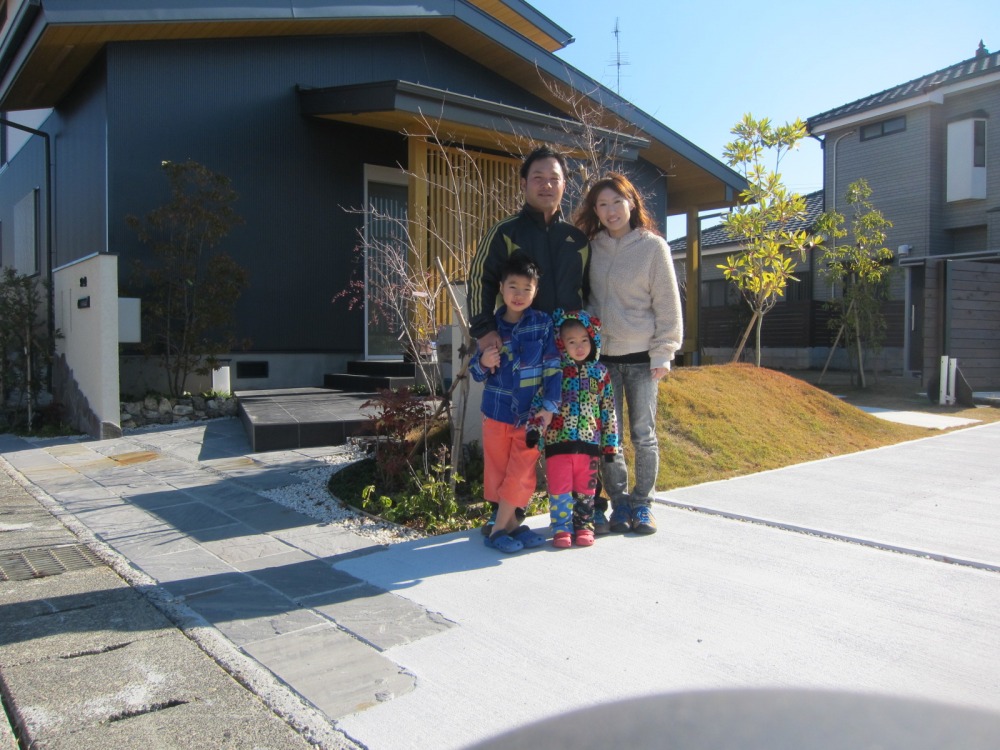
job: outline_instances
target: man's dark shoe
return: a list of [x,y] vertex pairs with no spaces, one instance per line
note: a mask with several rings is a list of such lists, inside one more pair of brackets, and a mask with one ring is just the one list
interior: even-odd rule
[[600,510],[596,510],[593,519],[595,535],[605,535],[611,532],[608,519],[604,512]]
[[633,521],[631,508],[627,504],[615,505],[610,517],[609,524],[610,531],[614,533],[624,533],[631,530]]

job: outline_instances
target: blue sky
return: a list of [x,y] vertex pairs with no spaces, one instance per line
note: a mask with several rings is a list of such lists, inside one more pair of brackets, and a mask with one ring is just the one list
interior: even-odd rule
[[[617,3],[594,0],[529,0],[530,4],[576,38],[557,56],[621,95],[711,155],[720,159],[731,129],[746,112],[780,122],[809,117],[972,57],[981,38],[991,53],[1000,49],[1000,3],[995,0],[953,0],[946,3],[921,0],[848,0],[835,3],[799,2],[748,3],[731,0],[629,0]],[[821,152],[818,141],[808,137],[799,151],[788,156],[780,165],[785,184],[803,194],[822,188]],[[623,62],[619,89],[614,27],[619,26],[618,46]],[[670,220],[668,237],[684,234],[683,220]]]

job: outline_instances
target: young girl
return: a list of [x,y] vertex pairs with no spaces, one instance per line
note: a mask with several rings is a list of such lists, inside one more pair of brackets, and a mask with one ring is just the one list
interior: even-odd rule
[[[555,344],[561,353],[562,377],[560,408],[552,418],[547,430],[541,431],[539,445],[544,449],[552,528],[554,532],[553,545],[558,548],[570,547],[574,541],[579,546],[591,546],[594,541],[594,498],[597,485],[599,459],[602,454],[610,461],[620,452],[612,386],[607,370],[598,360],[601,347],[600,321],[585,311],[568,312],[558,309],[552,314],[558,334]],[[542,402],[536,397],[536,408]]]
[[622,175],[613,173],[593,184],[576,215],[576,223],[590,239],[591,261],[589,273],[591,310],[603,320],[604,361],[613,385],[618,421],[621,425],[624,407],[628,411],[631,441],[635,452],[635,482],[630,494],[627,466],[621,456],[603,466],[602,479],[613,505],[609,526],[612,532],[655,533],[656,525],[650,507],[658,470],[659,456],[656,429],[658,382],[669,373],[670,363],[682,343],[682,321],[679,291],[667,242],[660,235],[635,186]]

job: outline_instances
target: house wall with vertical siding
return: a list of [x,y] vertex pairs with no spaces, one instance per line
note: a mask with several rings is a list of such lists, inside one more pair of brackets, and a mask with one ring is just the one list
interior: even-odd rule
[[846,217],[846,227],[850,226],[852,214],[845,198],[847,186],[864,177],[872,191],[869,201],[894,225],[887,233],[886,246],[895,252],[900,244],[913,246],[912,255],[927,255],[929,245],[929,226],[927,211],[932,192],[932,169],[928,140],[931,124],[928,109],[905,111],[906,127],[904,131],[862,141],[860,137],[860,130],[841,139],[836,149],[836,193],[834,187],[833,143],[845,130],[831,132],[826,137],[825,159],[826,163],[825,176],[826,204],[829,211],[834,207]]
[[123,286],[128,286],[131,263],[149,256],[125,222],[127,215],[143,216],[167,198],[167,185],[159,163],[192,159],[230,178],[239,197],[235,210],[247,221],[226,239],[225,248],[251,272],[250,283],[236,311],[253,351],[281,352],[360,351],[365,330],[359,307],[330,301],[361,271],[355,250],[364,218],[354,210],[363,204],[363,165],[406,166],[406,142],[403,134],[301,116],[295,86],[318,87],[401,79],[547,112],[551,109],[500,77],[430,38],[416,35],[365,37],[250,39],[110,44],[106,59],[106,87],[94,91],[88,102],[107,102],[107,249],[120,254]]

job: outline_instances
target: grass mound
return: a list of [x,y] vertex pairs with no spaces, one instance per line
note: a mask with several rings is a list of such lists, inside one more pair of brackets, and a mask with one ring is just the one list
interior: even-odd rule
[[658,409],[658,429],[661,462],[657,489],[665,490],[743,475],[924,437],[933,433],[925,429],[897,424],[879,419],[804,381],[782,373],[745,364],[728,364],[715,366],[676,368],[660,386]]

